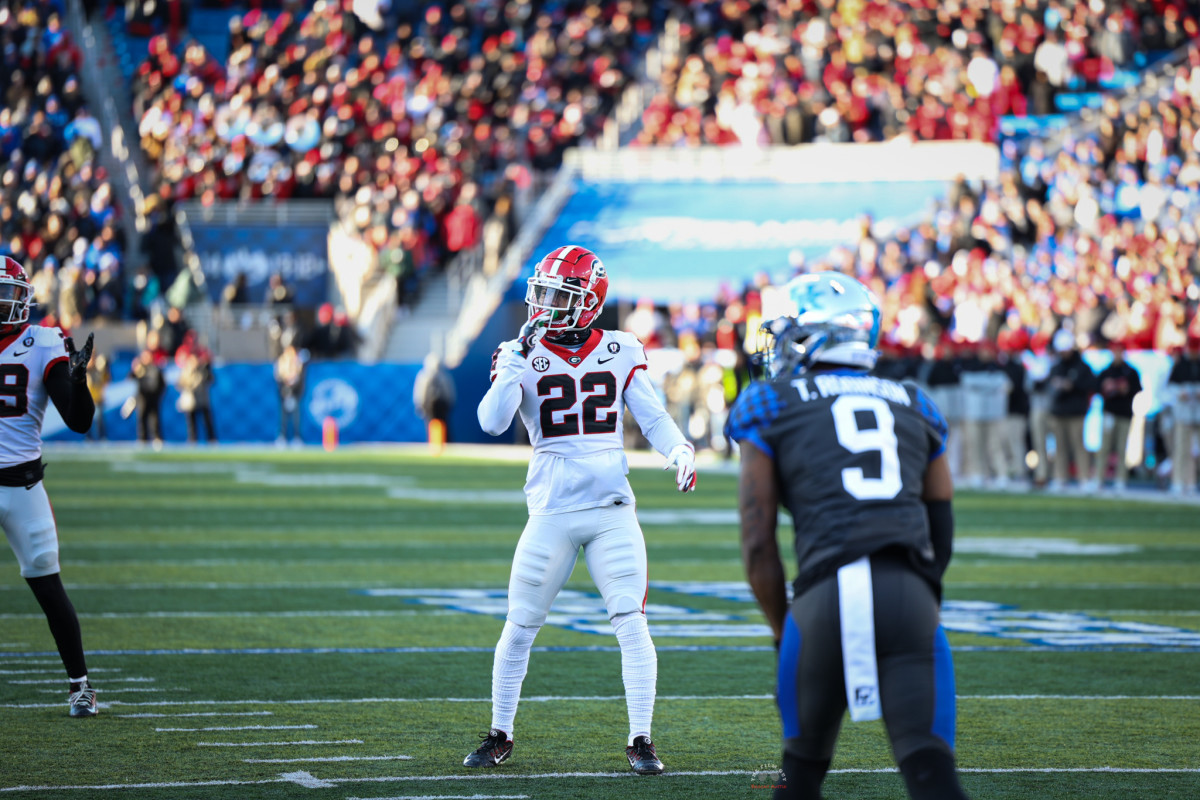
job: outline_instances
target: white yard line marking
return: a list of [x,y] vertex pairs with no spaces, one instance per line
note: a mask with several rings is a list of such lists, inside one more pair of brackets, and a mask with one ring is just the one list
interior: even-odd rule
[[962,582],[957,581],[947,584],[954,588],[985,589],[1048,589],[1072,591],[1079,590],[1157,590],[1200,589],[1200,584],[1192,583],[1075,583],[1063,582],[1044,582],[1036,581],[1012,583],[1013,582],[968,581]]
[[[629,771],[602,773],[574,772],[527,774],[506,773],[502,774],[407,776],[387,776],[363,778],[326,778],[327,783],[338,785],[356,783],[424,782],[462,780],[499,780],[506,779],[527,780],[581,778],[604,778],[637,780]],[[290,778],[279,777],[259,780],[224,780],[185,782],[160,782],[137,784],[73,785],[62,786],[30,785],[0,787],[0,793],[21,791],[32,792],[59,792],[73,790],[132,790],[154,788],[182,788],[293,783]],[[998,773],[1087,773],[1150,774],[1200,774],[1200,768],[1128,768],[1103,766],[1079,768],[959,768],[959,772]],[[667,771],[660,777],[664,779],[676,777],[731,776],[750,776],[755,773],[742,770],[713,771]],[[895,772],[895,769],[857,770],[830,770],[836,772],[876,773]]]
[[[27,670],[0,670],[0,675],[11,675],[34,674],[44,675],[51,674],[60,673],[61,669],[57,670],[51,669],[29,669]],[[122,672],[124,670],[117,668],[88,668],[89,676],[94,674]]]
[[1191,701],[1200,700],[1200,695],[1080,695],[1027,694],[1023,695],[959,695],[957,699],[976,700],[1025,700],[1110,701],[1145,700],[1166,701]]
[[[359,618],[421,616],[437,616],[462,615],[461,611],[432,608],[414,609],[368,610],[328,610],[260,612],[240,611],[187,611],[78,613],[79,619],[148,619],[239,618]],[[0,620],[15,620],[19,619],[38,620],[44,619],[44,614],[0,614]]]
[[248,469],[235,473],[235,482],[274,487],[297,488],[396,488],[411,487],[415,482],[413,478],[406,476],[388,476],[366,473],[288,473],[274,474],[254,469]]
[[[137,558],[102,560],[73,558],[66,562],[69,566],[108,567],[149,566],[154,567],[222,567],[241,566],[255,562],[246,559],[232,558],[215,558],[145,559]],[[323,558],[288,558],[271,561],[273,565],[329,568],[330,560]],[[361,558],[340,559],[335,563],[339,566],[379,566],[379,559],[365,556]],[[473,564],[491,566],[499,565],[511,566],[511,558],[489,558],[485,559],[467,559]],[[427,564],[452,563],[461,563],[464,559],[451,555],[440,558],[429,558],[422,561]],[[712,565],[712,561],[697,559],[672,560],[672,564],[693,565]]]
[[526,800],[530,795],[493,795],[475,794],[473,795],[406,795],[370,798],[349,797],[345,800]]
[[[491,699],[486,697],[468,698],[443,697],[405,698],[388,697],[384,698],[309,698],[296,700],[262,699],[228,700],[148,701],[140,702],[116,700],[102,703],[103,708],[119,706],[138,707],[249,705],[276,705],[416,703],[490,703]],[[1058,694],[1014,694],[1010,695],[957,695],[959,701],[987,700],[1041,701],[1046,700],[1077,701],[1200,701],[1200,695],[1080,695]],[[760,701],[773,699],[773,695],[759,694],[740,695],[702,695],[660,696],[655,699],[659,702],[684,701]],[[576,701],[599,702],[625,702],[626,698],[622,695],[604,696],[541,696],[523,697],[521,702],[571,702]],[[142,717],[232,715],[238,712],[210,712],[206,714],[139,714],[118,716]],[[10,703],[0,704],[0,708],[20,709],[58,708],[58,704],[29,704]],[[252,714],[269,712],[243,712]]]
[[251,463],[242,461],[224,462],[215,461],[207,462],[128,461],[108,464],[112,472],[128,472],[152,475],[187,475],[210,474],[221,476],[240,471],[249,471],[255,467]]
[[301,724],[299,725],[259,725],[237,726],[224,726],[193,728],[155,728],[155,732],[200,732],[223,731],[260,730],[297,730],[304,729],[309,730],[319,728],[314,724]]
[[306,771],[297,771],[295,772],[285,773],[281,774],[281,778],[299,785],[306,788],[331,788],[337,786],[334,783],[317,778]]
[[[131,688],[108,688],[106,685],[96,687],[102,694],[149,693],[184,692],[192,691],[184,687]],[[57,693],[59,689],[36,689],[41,693]]]
[[[1037,773],[1053,774],[1062,773],[1070,774],[1077,773],[1152,774],[1191,774],[1200,773],[1200,768],[1133,768],[1104,766],[1100,767],[1058,768],[1017,767],[1009,768],[965,768],[958,765],[957,772],[964,773],[995,774]],[[829,773],[852,774],[879,774],[898,773],[897,768],[887,768],[863,769],[850,768],[829,770]]]
[[392,756],[348,756],[326,757],[292,758],[286,759],[282,758],[268,759],[241,759],[245,763],[312,763],[366,761],[412,760],[413,757],[405,755],[396,755]]
[[415,500],[432,504],[448,505],[463,503],[487,503],[499,505],[523,505],[528,502],[524,490],[471,490],[441,489],[414,487],[396,487],[387,490],[388,497],[392,499],[400,499]]
[[1174,616],[1200,616],[1200,610],[1158,609],[1119,609],[1115,610],[1109,609],[1083,609],[1079,610],[1068,610],[1067,613],[1087,614],[1093,616],[1116,615],[1151,615]]
[[[355,590],[375,588],[393,588],[396,583],[392,582],[366,582],[356,583],[334,582],[288,582],[272,584],[229,583],[213,582],[143,583],[126,584],[114,583],[93,584],[67,583],[66,588],[70,591],[78,590],[93,591],[107,590],[128,591],[132,590],[151,591],[173,590],[177,589],[226,591],[231,590]],[[14,585],[0,585],[0,591],[28,591],[27,587]],[[12,643],[0,643],[15,646],[26,645],[25,641]]]
[[281,746],[300,746],[333,745],[364,744],[363,740],[357,739],[348,739],[346,740],[309,740],[274,742],[198,742],[195,746],[204,747],[258,747]]
[[248,716],[269,716],[274,714],[270,711],[223,711],[221,712],[199,712],[173,713],[151,713],[117,714],[111,715],[123,718],[170,718],[203,717]]
[[36,785],[26,785],[7,787],[0,787],[0,792],[59,792],[71,790],[93,791],[108,790],[116,791],[125,790],[204,787],[273,784],[289,782],[279,778],[257,780],[216,780],[189,782],[156,782],[137,784],[72,785],[64,786]]
[[[111,678],[103,680],[105,684],[116,683],[151,683],[156,682],[156,678],[144,677],[126,677],[124,678]],[[10,684],[19,685],[56,684],[62,683],[64,679],[21,679],[6,681]],[[95,671],[89,670],[89,675],[100,670]]]

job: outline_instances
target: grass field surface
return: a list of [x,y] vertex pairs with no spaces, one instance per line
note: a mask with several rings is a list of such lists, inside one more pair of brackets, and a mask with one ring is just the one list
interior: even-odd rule
[[[632,472],[650,559],[649,615],[660,668],[654,737],[668,772],[661,777],[633,777],[622,752],[627,728],[617,645],[582,560],[534,645],[511,761],[483,775],[460,766],[489,724],[491,651],[501,630],[510,557],[525,521],[523,460],[485,460],[457,450],[435,459],[417,450],[347,449],[336,451],[198,451],[66,450],[49,453],[46,481],[59,525],[64,579],[79,613],[102,713],[89,721],[68,718],[63,675],[47,626],[6,547],[0,561],[0,798],[518,798],[766,798],[761,782],[779,764],[779,723],[772,699],[774,659],[764,625],[743,581],[738,548],[734,471],[703,470],[694,496],[675,493],[673,475],[651,467]],[[1123,499],[963,493],[956,499],[957,553],[948,573],[944,617],[955,656],[958,698],[958,750],[964,785],[974,798],[1121,800],[1200,797],[1200,507]],[[846,722],[825,791],[828,798],[904,798],[880,724]]]

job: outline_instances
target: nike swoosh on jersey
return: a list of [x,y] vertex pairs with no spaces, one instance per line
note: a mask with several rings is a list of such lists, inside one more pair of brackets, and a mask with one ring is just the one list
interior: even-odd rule
[[28,353],[29,352],[27,349],[26,351],[16,352],[12,353],[13,357],[20,357]]
[[604,359],[598,359],[597,363],[600,364],[604,364],[614,359],[611,356],[610,358]]

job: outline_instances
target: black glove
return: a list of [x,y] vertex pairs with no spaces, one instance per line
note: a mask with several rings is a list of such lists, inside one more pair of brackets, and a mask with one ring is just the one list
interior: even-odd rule
[[527,320],[522,326],[518,336],[522,356],[527,356],[545,333],[545,327],[549,321],[548,316],[542,312]]
[[69,359],[69,376],[72,381],[78,383],[86,383],[87,370],[92,354],[94,333],[90,333],[82,349],[77,352],[71,337],[65,337],[64,343]]

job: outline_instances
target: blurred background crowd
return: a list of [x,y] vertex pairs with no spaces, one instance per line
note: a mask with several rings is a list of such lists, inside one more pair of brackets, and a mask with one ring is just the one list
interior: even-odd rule
[[271,11],[256,9],[230,17],[226,59],[218,60],[200,43],[161,33],[150,38],[148,57],[137,70],[134,101],[142,147],[155,166],[162,198],[204,200],[338,198],[345,217],[368,242],[399,286],[402,304],[415,300],[423,275],[477,244],[488,227],[493,249],[502,250],[514,233],[516,205],[536,176],[558,168],[565,149],[593,142],[633,75],[653,29],[648,2],[614,2],[593,4],[523,3],[420,4],[425,8],[403,16],[355,3],[321,0],[311,5],[292,0]]
[[34,278],[40,310],[68,327],[95,317],[120,318],[130,310],[122,268],[126,261],[124,234],[115,220],[119,212],[108,177],[95,156],[101,145],[101,129],[84,102],[77,72],[80,64],[79,52],[64,29],[60,12],[53,4],[0,0],[0,251],[22,262]]
[[1047,115],[1055,112],[1057,95],[1115,87],[1134,77],[1129,70],[1185,45],[1197,34],[1197,10],[1193,3],[1110,0],[1095,2],[956,0],[944,2],[854,0],[785,0],[759,3],[680,3],[671,9],[683,47],[664,69],[659,93],[647,111],[637,143],[677,145],[880,141],[906,135],[921,139],[972,139],[994,142],[1003,116]]

